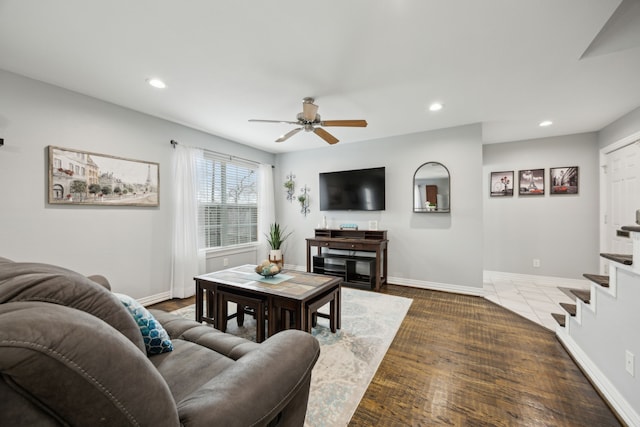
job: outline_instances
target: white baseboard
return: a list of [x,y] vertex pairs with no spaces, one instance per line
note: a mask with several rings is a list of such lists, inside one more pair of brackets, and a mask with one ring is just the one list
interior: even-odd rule
[[482,287],[476,288],[465,286],[442,283],[395,277],[388,277],[387,280],[390,283],[401,286],[405,286],[438,291],[476,296],[484,296],[485,293]]
[[[485,293],[482,287],[478,288],[427,281],[395,277],[387,277],[387,282],[395,285],[412,287],[453,293],[477,296],[484,296]],[[286,264],[284,268],[299,271],[306,271],[306,267]]]
[[615,387],[579,346],[574,341],[564,328],[558,327],[556,330],[556,334],[567,350],[601,394],[616,412],[621,419],[629,426],[640,426],[640,416],[623,396],[618,391]]
[[577,279],[557,277],[533,275],[485,270],[483,273],[483,280],[490,282],[501,280],[514,281],[520,281],[530,283],[535,283],[539,285],[544,285],[552,287],[576,287],[589,289],[591,282],[586,279]]
[[141,305],[146,306],[154,304],[165,301],[171,298],[171,294],[170,291],[167,291],[162,293],[158,294],[137,299],[137,300]]

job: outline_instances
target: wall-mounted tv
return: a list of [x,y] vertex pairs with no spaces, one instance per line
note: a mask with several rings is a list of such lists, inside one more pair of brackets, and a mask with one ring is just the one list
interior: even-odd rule
[[320,211],[335,211],[342,210],[365,211],[376,211],[385,210],[385,167],[319,173]]

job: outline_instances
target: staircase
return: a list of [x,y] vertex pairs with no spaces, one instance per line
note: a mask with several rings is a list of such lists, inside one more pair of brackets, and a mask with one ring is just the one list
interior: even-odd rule
[[590,290],[559,288],[576,300],[574,304],[560,303],[561,312],[552,314],[553,318],[557,321],[556,332],[557,337],[623,422],[630,426],[640,426],[640,367],[635,362],[635,356],[640,357],[640,226],[626,226],[621,229],[628,231],[633,241],[633,254],[622,254],[600,253],[601,257],[609,261],[609,275],[583,274],[591,283]]

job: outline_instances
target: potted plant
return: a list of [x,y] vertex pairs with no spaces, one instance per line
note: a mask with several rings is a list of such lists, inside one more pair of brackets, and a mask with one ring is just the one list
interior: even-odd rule
[[282,252],[281,247],[284,242],[293,232],[285,232],[286,227],[281,227],[278,223],[274,223],[270,225],[269,234],[265,234],[268,242],[271,248],[269,259],[272,260],[282,260]]

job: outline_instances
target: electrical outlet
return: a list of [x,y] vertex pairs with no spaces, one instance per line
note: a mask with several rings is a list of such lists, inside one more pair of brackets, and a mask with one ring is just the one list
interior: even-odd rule
[[635,376],[635,367],[634,365],[635,361],[635,357],[633,353],[632,353],[628,350],[626,350],[625,357],[625,368],[628,373],[632,376]]
[[533,259],[533,267],[535,268],[539,268],[540,266],[540,259]]
[[229,265],[229,259],[227,258],[223,258],[223,266],[226,267]]

